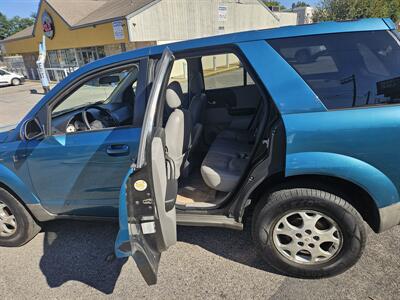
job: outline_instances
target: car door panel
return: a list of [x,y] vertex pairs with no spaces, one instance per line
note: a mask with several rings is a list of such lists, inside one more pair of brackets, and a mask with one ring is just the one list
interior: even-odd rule
[[177,193],[177,181],[174,171],[173,161],[169,159],[166,150],[164,128],[155,127],[157,110],[162,100],[163,90],[167,82],[174,60],[172,53],[166,48],[159,62],[145,114],[137,161],[131,167],[121,188],[120,201],[120,227],[115,246],[116,253],[118,257],[132,256],[146,282],[150,285],[157,283],[158,264],[162,253],[177,242],[175,204]]
[[234,87],[228,88],[207,90],[206,93],[208,101],[206,108],[204,127],[205,139],[207,143],[211,143],[219,132],[227,128],[243,130],[248,128],[254,116],[260,101],[260,97],[256,85],[248,85],[246,86]]
[[35,140],[29,141],[27,147],[28,163],[33,185],[43,207],[52,213],[61,214],[115,216],[117,211],[120,187],[125,176],[127,170],[136,157],[140,136],[140,128],[117,128],[110,129],[52,136],[46,137],[40,141]]
[[0,84],[9,84],[11,81],[12,77],[13,76],[8,73],[4,72],[2,76],[0,73]]

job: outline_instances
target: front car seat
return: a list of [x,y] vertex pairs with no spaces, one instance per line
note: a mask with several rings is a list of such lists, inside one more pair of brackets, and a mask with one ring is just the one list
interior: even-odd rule
[[180,178],[181,170],[185,166],[191,143],[191,132],[192,124],[190,112],[182,107],[183,92],[179,83],[180,82],[174,81],[168,85],[166,92],[166,103],[171,111],[165,126],[165,142],[167,149],[167,153],[170,159],[174,162],[175,172],[175,179]]

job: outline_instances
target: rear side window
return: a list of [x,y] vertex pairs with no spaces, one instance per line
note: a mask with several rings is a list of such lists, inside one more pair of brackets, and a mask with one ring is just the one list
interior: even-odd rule
[[222,89],[227,88],[242,87],[248,85],[253,85],[255,84],[251,77],[245,70],[240,60],[235,54],[231,53],[226,53],[222,54],[208,56],[204,56],[201,58],[205,88],[207,90]]
[[387,31],[371,31],[366,32],[331,34],[268,40],[269,44],[292,66],[311,87],[328,109],[336,109],[375,105],[400,103],[400,52],[399,41],[394,33]]

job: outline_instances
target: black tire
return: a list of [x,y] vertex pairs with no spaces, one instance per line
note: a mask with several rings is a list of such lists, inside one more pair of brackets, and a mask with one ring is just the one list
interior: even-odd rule
[[17,78],[13,78],[11,81],[11,85],[16,86],[20,85],[21,84],[21,80]]
[[[252,228],[252,235],[258,251],[269,265],[281,273],[298,278],[320,278],[334,276],[346,271],[350,268],[358,261],[362,254],[366,243],[366,233],[363,220],[359,213],[348,202],[337,196],[327,192],[315,189],[286,187],[272,192],[256,206],[254,213]],[[302,264],[289,259],[279,252],[272,238],[273,230],[278,221],[282,217],[291,212],[301,211],[312,210],[323,214],[332,219],[340,229],[342,241],[340,250],[329,260],[324,262],[309,264]]]
[[[15,216],[15,220],[17,225],[15,231],[12,235],[8,236],[0,236],[0,246],[7,247],[18,247],[23,245],[27,243],[39,233],[41,228],[35,221],[30,214],[25,208],[14,196],[4,189],[0,188],[0,201],[6,205],[11,214]],[[1,227],[0,230],[1,233]]]

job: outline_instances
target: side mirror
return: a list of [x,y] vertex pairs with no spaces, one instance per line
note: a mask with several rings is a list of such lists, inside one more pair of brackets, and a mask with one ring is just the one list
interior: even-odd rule
[[113,76],[105,76],[100,78],[99,80],[99,84],[102,85],[110,85],[116,83],[118,83],[120,81],[120,77],[115,75],[111,75]]
[[27,121],[24,123],[21,129],[21,133],[22,137],[26,140],[31,140],[39,138],[44,136],[44,131],[39,122],[36,118]]

